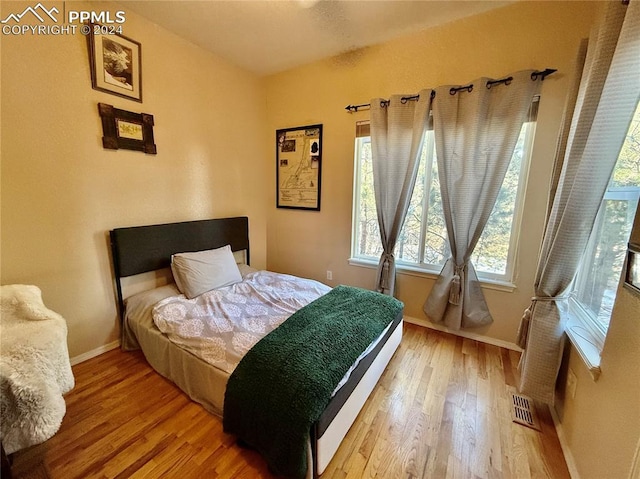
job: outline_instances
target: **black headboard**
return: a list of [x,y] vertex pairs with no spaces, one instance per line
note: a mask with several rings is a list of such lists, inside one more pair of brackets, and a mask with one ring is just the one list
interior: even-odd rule
[[227,218],[193,221],[155,225],[119,228],[110,231],[110,236],[119,311],[122,318],[123,312],[123,302],[121,278],[169,267],[172,254],[205,250],[221,247],[230,244],[233,251],[245,250],[247,264],[249,264],[248,217]]

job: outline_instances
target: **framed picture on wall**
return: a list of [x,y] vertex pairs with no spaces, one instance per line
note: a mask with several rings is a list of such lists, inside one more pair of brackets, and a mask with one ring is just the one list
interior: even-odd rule
[[303,209],[319,211],[321,195],[322,145],[322,124],[312,125],[292,128],[280,129],[276,131],[276,136],[277,208]]
[[625,279],[625,286],[639,293],[640,293],[640,245],[631,243],[628,246]]
[[153,115],[145,113],[137,113],[119,109],[107,104],[99,103],[98,108],[102,123],[103,131],[103,147],[106,149],[125,149],[139,151],[149,154],[157,154],[157,149],[154,140],[153,129],[154,123],[154,119]]
[[141,44],[129,38],[110,31],[108,26],[96,24],[85,24],[83,28],[90,27],[88,38],[92,85],[94,89],[142,102],[141,59]]

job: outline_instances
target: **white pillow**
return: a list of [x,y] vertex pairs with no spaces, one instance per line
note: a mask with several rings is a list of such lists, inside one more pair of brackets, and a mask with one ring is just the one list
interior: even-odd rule
[[171,262],[171,268],[177,287],[187,298],[191,299],[210,290],[231,285],[243,280],[230,247],[228,245],[217,249],[188,253],[181,253],[172,255]]
[[253,273],[258,271],[258,270],[246,264],[242,263],[238,263],[237,265],[239,269],[241,275],[243,279],[249,274]]

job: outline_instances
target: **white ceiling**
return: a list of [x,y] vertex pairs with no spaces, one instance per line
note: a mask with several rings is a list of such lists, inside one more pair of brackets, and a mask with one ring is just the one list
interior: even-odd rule
[[422,0],[418,1],[396,0],[173,0],[120,0],[122,5],[157,24],[245,69],[260,75],[272,74],[324,58],[386,41],[390,39],[509,4],[514,0]]

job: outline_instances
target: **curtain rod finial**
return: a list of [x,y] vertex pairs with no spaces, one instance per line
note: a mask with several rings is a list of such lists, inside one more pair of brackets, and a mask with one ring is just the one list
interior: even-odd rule
[[558,70],[556,69],[547,68],[542,71],[536,71],[531,74],[531,79],[535,81],[539,75],[541,77],[541,81],[544,81],[545,77],[554,73]]

